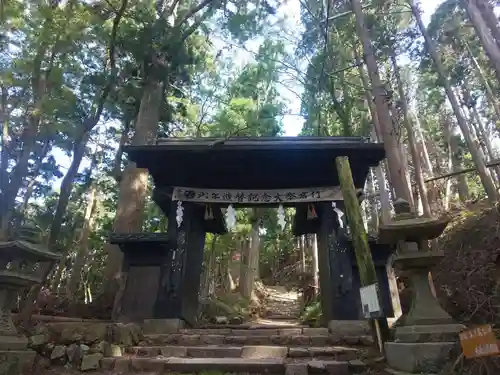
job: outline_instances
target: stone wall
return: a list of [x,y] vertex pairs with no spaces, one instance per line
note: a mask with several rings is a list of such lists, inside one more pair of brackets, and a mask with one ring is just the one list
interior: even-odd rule
[[39,323],[29,341],[30,348],[37,352],[35,364],[37,369],[42,370],[52,365],[63,365],[83,371],[90,371],[99,368],[99,363],[102,358],[108,356],[121,356],[122,348],[142,344],[143,336],[140,326],[135,324],[105,323],[101,322],[91,323],[63,322],[65,323]]

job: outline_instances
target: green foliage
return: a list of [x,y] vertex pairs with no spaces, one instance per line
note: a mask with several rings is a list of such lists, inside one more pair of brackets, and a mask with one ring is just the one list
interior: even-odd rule
[[[68,258],[61,284],[68,278],[78,248],[91,188],[98,190],[93,226],[88,239],[88,253],[82,281],[97,289],[102,283],[102,269],[106,259],[105,245],[113,224],[118,196],[117,179],[127,160],[117,151],[119,142],[129,143],[136,129],[136,122],[145,88],[152,81],[164,83],[157,130],[158,136],[276,136],[284,133],[283,116],[290,112],[282,90],[298,91],[301,103],[300,114],[305,120],[302,135],[371,135],[372,123],[363,80],[363,57],[349,0],[330,2],[311,0],[301,3],[301,31],[290,31],[283,26],[282,1],[212,1],[197,9],[198,1],[180,2],[176,9],[161,1],[113,0],[24,1],[12,0],[2,4],[0,15],[0,86],[1,92],[0,117],[7,129],[7,137],[2,136],[2,159],[0,167],[0,193],[16,204],[10,225],[18,225],[24,219],[34,219],[46,234],[50,231],[59,197],[57,180],[68,174],[69,163],[62,160],[74,157],[77,146],[84,142],[83,160],[72,180],[70,200],[65,210],[57,246]],[[402,69],[411,107],[420,119],[425,140],[436,173],[448,172],[448,143],[443,130],[443,119],[453,119],[445,95],[428,53],[417,33],[406,0],[379,1],[363,2],[367,25],[384,84],[394,91],[394,76],[388,68],[390,55],[407,53],[411,61]],[[429,33],[439,44],[438,48],[455,90],[461,93],[467,83],[473,104],[484,119],[487,132],[493,132],[498,119],[488,99],[485,83],[489,83],[496,99],[500,91],[500,85],[459,1],[446,0],[436,9],[429,24]],[[261,246],[261,273],[272,276],[278,268],[296,261],[297,246],[290,229],[294,210],[286,209],[287,225],[283,231],[277,224],[276,209],[260,209]],[[217,266],[223,269],[232,251],[241,250],[241,243],[249,238],[255,216],[252,210],[240,209],[237,230],[225,236],[207,236],[206,249],[208,256],[213,239]],[[156,232],[166,230],[168,220],[149,197],[144,215],[143,230]],[[473,173],[466,177],[472,194],[478,197],[483,195],[480,182]],[[463,168],[472,166],[470,154],[462,141],[459,154]],[[310,306],[305,314],[318,317],[318,310]],[[251,58],[239,60],[237,51],[249,53]],[[123,5],[124,11],[118,25],[114,24]],[[7,218],[6,207],[0,205],[1,216]],[[398,108],[398,98],[395,94],[392,103]],[[15,179],[17,172],[21,176],[17,187]]]
[[320,299],[318,295],[310,304],[303,309],[302,313],[300,318],[302,323],[310,325],[314,327],[319,327],[321,323],[322,319],[322,312]]

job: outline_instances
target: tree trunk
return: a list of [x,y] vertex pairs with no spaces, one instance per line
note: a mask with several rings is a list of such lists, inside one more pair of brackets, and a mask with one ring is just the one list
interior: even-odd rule
[[493,108],[496,115],[497,121],[497,128],[500,128],[500,107],[497,99],[494,93],[490,83],[488,79],[485,75],[483,70],[473,53],[469,45],[466,41],[463,41],[464,45],[466,48],[469,54],[479,78],[482,82],[484,86],[489,100]]
[[242,296],[250,300],[254,300],[256,298],[254,292],[255,282],[259,277],[260,234],[259,232],[260,216],[260,210],[254,207],[252,214],[252,227],[250,235],[250,243],[248,247],[248,252],[245,261],[245,270],[246,272],[244,280],[240,281],[242,288],[240,288]]
[[71,195],[73,184],[76,177],[85,153],[90,134],[88,131],[82,129],[79,137],[76,141],[71,164],[61,184],[58,202],[54,217],[52,223],[48,241],[49,247],[53,247],[56,245],[61,229],[64,217]]
[[253,282],[251,276],[252,272],[250,270],[250,261],[251,245],[251,241],[247,240],[242,241],[240,270],[239,289],[241,295],[249,300],[251,299],[251,295],[253,286]]
[[28,184],[26,188],[26,191],[23,197],[23,201],[22,205],[20,209],[21,214],[24,216],[26,210],[30,199],[35,187],[36,183],[36,177],[38,177],[41,166],[50,149],[50,143],[47,139],[42,147],[40,154],[36,159],[35,164],[33,168],[33,177]]
[[356,19],[356,29],[363,46],[364,56],[372,85],[372,92],[375,99],[375,104],[379,122],[381,139],[383,140],[386,153],[391,181],[393,187],[398,198],[402,198],[411,202],[410,192],[406,182],[399,155],[399,148],[391,126],[392,122],[388,106],[386,100],[386,91],[381,81],[379,74],[376,60],[373,51],[372,43],[365,25],[363,10],[361,5],[360,0],[351,0],[352,6]]
[[425,40],[427,46],[435,65],[438,74],[444,86],[447,96],[455,114],[456,118],[472,157],[472,159],[476,167],[487,195],[490,202],[497,202],[498,195],[490,173],[474,142],[464,117],[461,112],[459,103],[452,89],[449,81],[447,77],[439,55],[435,47],[434,41],[430,38],[424,25],[418,8],[415,4],[414,0],[408,0],[420,30]]
[[90,189],[89,196],[85,213],[83,226],[81,230],[80,237],[77,243],[77,248],[78,248],[75,260],[72,269],[72,273],[67,285],[67,290],[68,296],[74,300],[76,299],[76,295],[81,281],[81,274],[87,259],[89,248],[89,239],[95,220],[95,216],[97,205],[97,190],[95,185],[93,184]]
[[14,214],[16,198],[22,185],[23,180],[27,175],[31,153],[36,145],[36,137],[38,130],[38,118],[30,120],[30,122],[36,122],[36,124],[31,124],[26,130],[23,135],[24,140],[22,143],[22,147],[21,154],[16,164],[11,173],[11,178],[7,188],[3,193],[3,197],[0,228],[0,239],[6,239],[8,236],[10,224]]
[[[358,69],[362,82],[364,90],[365,102],[370,112],[374,127],[372,134],[372,140],[381,141],[381,129],[377,113],[374,102],[372,99],[370,86],[363,67],[362,62],[357,52],[357,49],[354,49],[357,65],[358,63]],[[390,219],[390,202],[389,193],[385,181],[385,177],[382,168],[382,162],[376,167],[375,167],[378,184],[382,213],[381,217],[383,222],[388,222]]]
[[[484,144],[485,150],[487,155],[490,162],[496,159],[495,154],[490,138],[486,132],[483,122],[475,106],[471,110],[471,114],[477,126],[477,134],[479,139],[482,140],[481,144]],[[497,178],[497,182],[500,182],[500,166],[495,166],[494,168]]]
[[[213,235],[208,258],[206,262],[206,266],[204,270],[203,281],[203,287],[201,292],[201,296],[204,300],[213,296],[215,292],[215,287],[214,289],[216,275],[215,274],[215,250],[217,239],[217,235]],[[227,271],[230,273],[230,270]]]
[[[27,174],[29,167],[29,162],[31,154],[35,148],[39,128],[43,102],[47,93],[47,83],[52,66],[52,63],[44,73],[42,68],[42,64],[45,59],[49,46],[46,41],[37,46],[36,53],[33,60],[33,66],[31,78],[32,102],[32,106],[27,115],[27,126],[23,129],[23,133],[21,137],[22,144],[21,153],[17,162],[10,175],[10,182],[1,182],[3,189],[2,191],[3,195],[0,210],[1,221],[0,224],[0,240],[7,237],[11,220],[15,209],[15,202],[23,181]],[[42,35],[46,35],[52,29],[53,23],[53,13],[49,10],[40,31]],[[55,45],[51,52],[52,56],[56,57]],[[57,3],[51,5],[51,8],[57,7]],[[4,122],[4,127],[8,124]]]
[[490,30],[493,37],[498,47],[500,48],[500,29],[498,25],[498,21],[493,7],[488,0],[476,0],[476,5],[480,12],[482,17]]
[[[445,136],[448,140],[448,146],[451,151],[452,167],[452,171],[455,172],[462,170],[462,164],[460,154],[461,154],[459,145],[460,143],[460,135],[458,134],[458,130],[454,125],[448,118],[444,117],[442,121]],[[466,177],[463,173],[457,176],[457,187],[459,198],[463,203],[469,199],[469,191],[467,182]]]
[[118,148],[115,157],[112,175],[118,183],[121,179],[121,164],[123,153],[123,148],[126,144],[129,138],[129,134],[128,133],[130,128],[131,122],[130,120],[124,120],[124,128],[120,137]]
[[[129,162],[125,168],[122,175],[114,225],[113,230],[118,233],[129,233],[140,232],[142,227],[142,218],[148,191],[148,173],[146,169],[136,168],[135,163]],[[135,133],[132,139],[132,146],[152,144],[156,141],[159,120],[160,108],[163,98],[163,83],[152,80],[145,85],[135,129]],[[106,248],[108,255],[104,276],[105,287],[104,292],[107,298],[113,299],[121,284],[124,280],[121,274],[122,254],[117,246],[108,244]],[[115,305],[121,303],[117,301]]]
[[[443,207],[445,211],[448,211],[450,207],[451,198],[452,194],[451,183],[451,179],[447,179],[445,183],[444,196],[443,203]],[[452,155],[451,148],[448,146],[448,171],[452,171],[453,169],[453,160]],[[449,146],[449,138],[448,140],[448,144]]]
[[7,93],[4,93],[4,89],[2,86],[2,106],[1,110],[2,132],[1,148],[0,153],[0,189],[1,193],[0,198],[0,241],[7,240],[8,234],[8,224],[10,220],[9,216],[4,219],[8,209],[7,204],[7,191],[9,187],[9,174],[8,170],[9,160],[9,154],[8,150],[10,146],[9,135],[9,121],[6,112],[7,111],[6,107]]
[[429,154],[426,143],[425,138],[422,131],[422,127],[420,123],[420,120],[416,111],[412,111],[414,123],[414,127],[413,127],[416,132],[417,138],[417,144],[418,144],[422,154],[428,176],[429,177],[433,177],[434,175],[433,167],[430,159]]
[[63,274],[66,268],[65,262],[62,259],[57,266],[53,275],[52,280],[50,283],[51,289],[57,293],[58,294],[60,293],[59,292],[61,281],[63,277]]
[[231,273],[229,270],[230,270],[230,266],[231,258],[229,258],[227,262],[225,262],[227,270],[228,271],[223,274],[224,278],[224,281],[226,281],[227,286],[225,290],[228,292],[231,292],[235,290],[236,289],[236,285]]
[[318,292],[320,287],[319,282],[319,267],[318,248],[317,235],[312,233],[311,237],[312,243],[311,242],[312,260],[312,273],[313,283],[315,290],[316,295]]
[[298,239],[300,252],[301,262],[301,272],[304,273],[306,272],[306,257],[305,244],[305,240],[304,235],[300,235]]
[[370,170],[368,177],[367,186],[367,191],[369,196],[374,197],[370,201],[370,206],[371,212],[370,211],[369,233],[371,229],[371,231],[375,233],[378,232],[379,220],[379,213],[378,208],[376,202],[376,193],[374,181],[375,177],[374,176],[373,170]]
[[500,81],[500,49],[499,47],[493,38],[478,8],[475,0],[464,0],[462,1],[473,26],[489,59],[491,65],[494,69],[498,80]]
[[392,50],[391,56],[390,56],[394,74],[397,82],[399,95],[404,117],[404,125],[407,131],[408,140],[408,144],[411,153],[415,177],[418,186],[423,212],[426,217],[431,217],[432,214],[428,199],[427,191],[424,180],[421,163],[416,144],[416,138],[415,140],[414,130],[411,125],[407,100],[395,55]]
[[[487,155],[490,162],[495,159],[495,154],[490,140],[490,136],[485,132],[485,128],[483,123],[481,117],[478,112],[475,104],[472,100],[470,86],[467,80],[465,78],[464,83],[462,88],[464,104],[466,108],[469,112],[470,119],[476,131],[476,135],[479,141],[483,148],[484,155]],[[500,182],[500,166],[495,166],[494,169],[496,173],[497,183]]]

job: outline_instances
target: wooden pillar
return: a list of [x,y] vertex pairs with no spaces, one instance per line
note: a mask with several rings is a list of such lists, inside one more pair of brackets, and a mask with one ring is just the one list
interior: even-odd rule
[[198,305],[198,296],[202,266],[205,237],[205,232],[203,220],[204,212],[203,206],[192,203],[183,202],[183,220],[179,228],[176,219],[177,202],[172,202],[168,228],[170,252],[171,255],[168,262],[162,265],[160,286],[155,309],[155,318],[177,318],[182,319],[190,325],[196,325]]
[[368,242],[367,236],[362,218],[360,205],[356,193],[349,161],[347,157],[336,157],[336,165],[344,202],[347,217],[355,251],[362,286],[373,284],[377,282],[377,278],[374,264]]
[[330,265],[330,253],[334,248],[337,240],[336,233],[336,220],[331,202],[318,202],[316,205],[320,220],[319,229],[317,235],[318,253],[319,279],[321,303],[323,318],[325,324],[329,321],[334,319],[333,302],[334,304],[334,288],[336,287]]
[[[362,218],[361,209],[354,184],[352,173],[348,157],[336,157],[336,167],[342,192],[347,218],[355,252],[360,278],[361,286],[367,286],[378,282],[377,275],[364,225]],[[382,324],[382,336],[387,336],[388,332],[387,319],[383,318],[378,322]],[[382,346],[380,349],[383,350]]]

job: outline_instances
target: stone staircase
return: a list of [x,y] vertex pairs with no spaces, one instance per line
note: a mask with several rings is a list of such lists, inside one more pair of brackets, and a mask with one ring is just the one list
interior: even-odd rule
[[349,332],[349,328],[330,333],[327,328],[311,328],[298,326],[270,325],[250,325],[226,326],[216,328],[180,329],[173,333],[147,333],[139,346],[124,347],[115,357],[109,355],[100,361],[101,369],[114,373],[151,374],[214,372],[226,373],[303,375],[321,373],[336,375],[347,375],[366,372],[368,368],[377,362],[376,358],[380,357],[371,336],[365,331]]

